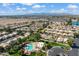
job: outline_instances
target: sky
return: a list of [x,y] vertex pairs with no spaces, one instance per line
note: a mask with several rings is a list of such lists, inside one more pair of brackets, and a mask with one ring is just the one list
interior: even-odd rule
[[39,13],[37,14],[48,13],[52,13],[50,14],[57,13],[61,13],[74,14],[79,15],[79,4],[77,3],[0,3],[0,15],[24,15],[28,14],[26,15],[30,14]]

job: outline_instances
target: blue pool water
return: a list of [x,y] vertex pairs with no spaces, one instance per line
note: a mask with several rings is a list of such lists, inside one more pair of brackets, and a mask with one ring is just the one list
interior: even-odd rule
[[73,21],[72,24],[72,26],[79,26],[79,21]]
[[32,44],[28,44],[25,48],[25,50],[32,51],[33,49],[33,45]]

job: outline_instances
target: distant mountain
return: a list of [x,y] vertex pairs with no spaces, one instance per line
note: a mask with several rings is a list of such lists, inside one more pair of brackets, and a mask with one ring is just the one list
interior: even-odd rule
[[54,16],[62,16],[67,15],[71,15],[73,14],[61,13],[35,13],[31,14],[25,14],[28,15],[43,15]]
[[[66,16],[64,15],[74,16],[76,15],[75,14],[67,13],[35,13],[31,14],[25,14],[26,16],[33,15],[42,15],[53,16]],[[79,16],[78,13],[76,16],[78,16]]]
[[18,16],[63,16],[67,15],[72,16],[79,16],[79,15],[77,15],[66,13],[32,13],[34,14],[29,14],[17,15],[0,15],[1,16],[15,16],[13,17]]

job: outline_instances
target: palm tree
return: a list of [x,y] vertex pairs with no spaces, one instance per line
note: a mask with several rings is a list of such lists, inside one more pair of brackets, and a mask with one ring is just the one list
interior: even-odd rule
[[0,48],[0,52],[4,52],[5,50],[1,45]]

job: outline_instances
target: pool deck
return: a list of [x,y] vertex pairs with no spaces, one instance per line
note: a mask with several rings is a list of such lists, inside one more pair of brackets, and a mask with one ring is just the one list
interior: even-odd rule
[[[32,42],[34,43],[29,43],[33,46],[28,46],[30,44],[26,44],[27,46],[25,46],[25,51],[30,51],[28,52],[36,51],[40,50],[44,45],[43,43],[39,42]],[[43,45],[42,46],[42,44],[43,44]],[[27,49],[27,47],[28,47],[28,48]]]

